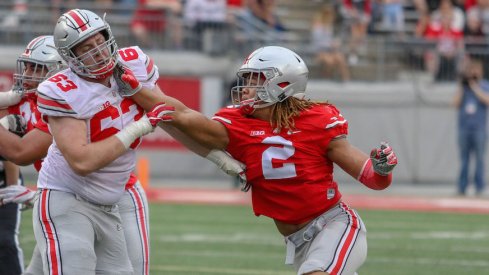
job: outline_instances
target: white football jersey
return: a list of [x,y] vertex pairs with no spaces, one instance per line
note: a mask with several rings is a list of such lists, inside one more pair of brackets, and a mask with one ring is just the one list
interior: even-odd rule
[[[132,122],[141,118],[144,113],[143,109],[137,105],[129,98],[122,98],[118,92],[118,86],[112,76],[110,80],[111,88],[102,85],[84,80],[72,71],[68,69],[58,73],[39,85],[38,109],[44,116],[71,117],[86,121],[88,142],[96,142],[107,138],[115,134]],[[89,201],[99,204],[115,204],[123,194],[125,185],[135,167],[135,154],[134,150],[129,150],[107,166],[84,177],[76,174],[71,168],[54,141],[49,149],[38,178],[38,188],[45,188],[59,190],[74,193]],[[119,62],[131,69],[143,86],[153,89],[159,76],[157,68],[149,57],[137,47],[119,49]],[[130,147],[134,149],[140,144],[139,138]]]

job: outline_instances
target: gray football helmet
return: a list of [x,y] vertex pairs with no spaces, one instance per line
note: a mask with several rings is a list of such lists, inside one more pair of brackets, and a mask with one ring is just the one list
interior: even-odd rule
[[[111,75],[114,68],[117,63],[117,45],[109,25],[105,20],[89,10],[73,9],[60,16],[55,27],[54,34],[54,41],[59,53],[73,71],[81,76],[98,79],[107,77]],[[106,42],[80,56],[76,56],[73,50],[76,45],[97,34],[100,33],[105,37]],[[99,61],[94,64],[88,65],[86,60],[97,60],[95,57],[104,50],[108,50],[109,56]]]
[[[17,64],[16,71],[14,74],[14,86],[13,90],[24,94],[25,95],[35,92],[38,84],[66,67],[63,62],[63,60],[56,50],[54,43],[53,36],[39,36],[30,41],[21,55],[17,59]],[[33,70],[37,75],[26,75],[26,64],[31,62],[34,66]],[[38,82],[34,87],[28,87],[24,85],[27,81],[32,82]]]
[[[298,54],[286,48],[277,46],[267,46],[258,49],[251,53],[237,72],[238,80],[237,86],[233,87],[231,93],[233,104],[238,104],[242,107],[245,105],[254,109],[266,107],[282,101],[291,96],[300,97],[304,96],[307,84],[309,71],[307,66]],[[243,101],[242,96],[244,89],[256,89],[256,94],[254,98]]]

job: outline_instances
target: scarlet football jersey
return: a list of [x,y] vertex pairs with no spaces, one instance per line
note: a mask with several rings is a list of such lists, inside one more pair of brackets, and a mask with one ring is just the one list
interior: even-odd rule
[[341,196],[336,183],[333,178],[333,164],[327,157],[327,148],[330,141],[337,137],[347,135],[348,129],[348,123],[334,106],[330,104],[320,104],[302,112],[295,120],[295,128],[278,130],[271,127],[270,122],[245,116],[237,108],[223,108],[212,118],[220,122],[227,128],[229,135],[229,143],[226,150],[236,159],[247,165],[246,177],[252,186],[252,198],[253,208],[256,215],[264,215],[286,223],[297,224],[305,222],[321,214],[334,205],[340,200]]
[[[48,127],[45,121],[41,118],[41,114],[37,108],[37,95],[33,93],[28,96],[24,97],[18,104],[10,106],[8,109],[9,114],[16,114],[22,116],[26,122],[26,134],[36,128],[46,133],[50,134]],[[34,162],[34,166],[37,171],[39,171],[42,165],[42,160],[38,160]]]

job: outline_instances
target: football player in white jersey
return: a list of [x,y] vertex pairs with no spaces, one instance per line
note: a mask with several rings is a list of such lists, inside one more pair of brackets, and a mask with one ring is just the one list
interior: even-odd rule
[[[157,67],[137,46],[118,50],[108,24],[94,13],[86,10],[72,10],[62,15],[58,21],[54,33],[56,48],[71,68],[55,75],[39,86],[38,108],[49,121],[49,127],[54,137],[54,143],[50,148],[39,178],[38,185],[40,196],[35,205],[34,224],[36,238],[43,254],[44,272],[77,272],[90,273],[94,270],[122,274],[130,272],[130,266],[124,261],[126,251],[120,247],[123,242],[119,232],[122,228],[117,218],[115,203],[125,187],[120,182],[131,182],[131,172],[134,167],[134,151],[124,151],[139,145],[139,137],[151,131],[172,109],[164,107],[149,111],[148,118],[143,116],[143,110],[130,100],[121,98],[117,92],[118,87],[111,75],[119,62],[133,70],[146,88],[161,92],[155,84],[158,77]],[[245,176],[241,164],[231,159],[221,151],[204,149],[197,146],[191,150],[201,150],[200,154],[215,163],[228,174]],[[148,233],[142,220],[147,217],[143,201],[138,199],[137,192],[129,192],[132,199],[126,202],[138,204],[138,211],[131,210],[138,222],[136,230]],[[143,270],[134,270],[138,274],[148,274],[148,260],[141,264]],[[116,260],[108,255],[113,248],[120,252]],[[141,252],[147,260],[150,248],[146,247]],[[104,236],[106,237],[94,246],[90,244]],[[54,200],[58,207],[49,207]],[[86,220],[88,215],[96,226]],[[124,208],[119,200],[119,209]],[[182,142],[188,146],[193,144]],[[138,247],[127,245],[133,249]],[[80,253],[86,257],[80,258]]]
[[[121,217],[116,203],[122,198],[135,167],[135,148],[140,144],[140,137],[151,132],[166,113],[171,112],[168,108],[160,108],[144,115],[144,111],[132,102],[122,99],[117,93],[118,87],[111,76],[114,66],[119,62],[117,48],[109,26],[103,19],[88,11],[73,10],[61,15],[55,28],[54,42],[58,52],[70,67],[56,74],[38,86],[38,108],[49,124],[49,129],[54,139],[44,160],[38,179],[39,198],[35,200],[33,217],[35,237],[41,254],[45,274],[133,274],[133,269],[128,256]],[[131,194],[138,205],[137,221],[147,219],[140,193],[136,191]],[[147,87],[154,85],[154,79],[148,78]],[[140,228],[147,239],[147,227]],[[143,252],[148,256],[149,250],[146,246]],[[146,224],[137,223],[142,227]]]
[[[9,106],[8,111],[11,115],[2,119],[1,123],[4,128],[0,127],[0,155],[4,154],[7,158],[21,165],[27,165],[33,163],[39,172],[43,158],[52,142],[52,137],[49,132],[47,125],[41,118],[37,108],[37,97],[36,90],[39,83],[63,68],[63,61],[55,48],[52,36],[40,36],[32,40],[17,60],[17,69],[14,75],[16,89],[10,94],[15,96],[22,95],[19,103]],[[146,195],[135,176],[131,175],[130,179],[126,185],[126,190],[122,198],[118,203],[127,246],[133,248],[128,250],[132,265],[137,274],[147,274],[149,259],[149,224],[147,218],[147,200]],[[13,185],[0,190],[0,204],[16,203],[31,206],[35,193],[22,185]],[[28,268],[24,274],[42,274],[41,254],[36,246]],[[0,97],[0,106],[5,106],[14,100],[4,97]],[[10,128],[14,132],[18,132],[22,128],[26,129],[22,137],[3,129]]]
[[[16,72],[14,76],[16,83],[10,97],[0,97],[0,106],[6,106],[17,99],[17,95],[21,95],[21,102],[8,107],[8,111],[12,115],[3,118],[0,122],[4,128],[0,127],[0,155],[5,154],[7,158],[21,165],[27,165],[33,163],[38,172],[41,166],[41,159],[45,156],[52,141],[47,125],[41,118],[37,108],[37,97],[36,90],[39,83],[63,68],[62,61],[55,48],[52,36],[40,36],[32,40],[18,59]],[[147,274],[149,262],[149,232],[147,200],[146,194],[133,174],[126,185],[126,190],[122,198],[118,203],[124,229],[124,233],[129,254],[135,274]],[[31,206],[34,198],[34,192],[21,185],[14,185],[0,191],[0,203],[16,203]],[[28,268],[24,274],[42,274],[42,263],[40,253],[36,246]],[[215,158],[222,164],[227,164],[225,171],[236,173],[243,171],[239,165],[230,161],[226,161]],[[23,136],[19,136],[13,132],[22,132]],[[216,152],[210,155],[221,155]],[[4,129],[10,128],[12,133]]]

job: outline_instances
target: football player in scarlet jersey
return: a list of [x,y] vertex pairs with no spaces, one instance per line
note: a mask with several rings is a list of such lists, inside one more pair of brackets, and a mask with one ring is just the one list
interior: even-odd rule
[[[299,55],[283,47],[270,46],[257,49],[251,53],[237,73],[240,80],[237,86],[232,89],[232,98],[236,106],[221,109],[211,120],[173,98],[164,96],[157,99],[177,108],[164,122],[174,126],[208,148],[226,149],[234,158],[246,164],[246,176],[251,187],[253,210],[257,216],[263,215],[273,219],[279,232],[284,236],[287,244],[286,263],[293,264],[299,274],[354,274],[366,259],[367,253],[366,229],[358,213],[341,200],[342,196],[333,177],[333,163],[371,189],[380,190],[388,187],[392,180],[392,171],[397,163],[397,157],[387,143],[381,143],[380,148],[373,149],[369,156],[347,142],[348,122],[333,104],[313,102],[304,98],[308,77],[308,68]],[[143,105],[158,104],[145,88],[131,97]],[[127,73],[121,79],[135,87],[137,81]]]

